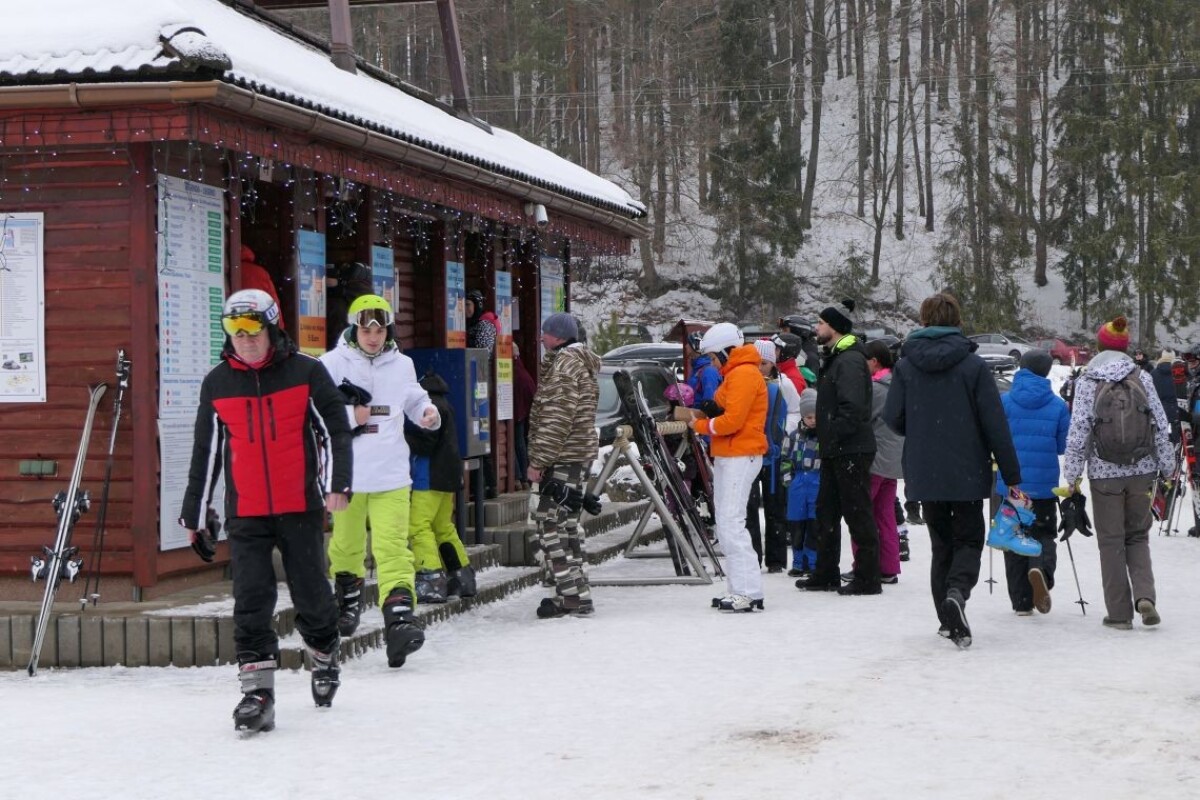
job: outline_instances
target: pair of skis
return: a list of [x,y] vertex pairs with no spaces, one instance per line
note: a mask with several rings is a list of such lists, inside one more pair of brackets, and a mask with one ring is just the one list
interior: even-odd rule
[[[57,493],[52,500],[58,520],[56,536],[52,547],[43,547],[42,555],[31,557],[32,580],[45,580],[46,584],[37,620],[27,672],[31,677],[35,675],[58,588],[63,579],[73,583],[83,566],[83,560],[78,557],[79,548],[70,544],[75,523],[91,506],[89,493],[80,487],[90,439],[97,409],[108,388],[107,383],[90,386],[85,422],[76,458],[67,489]],[[116,368],[117,382],[105,474],[93,543],[91,568],[80,605],[85,605],[90,596],[94,604],[99,599],[100,557],[103,546],[116,439],[125,394],[129,386],[130,362],[123,350],[118,350]],[[93,573],[96,587],[92,590]]]
[[[645,398],[633,382],[628,372],[619,369],[613,376],[626,419],[632,429],[642,464],[676,522],[696,551],[706,553],[718,575],[723,574],[710,537],[708,528],[700,514],[691,491],[684,481],[681,466],[659,431]],[[672,537],[668,536],[667,543],[677,575],[689,575],[691,570]],[[706,458],[701,451],[693,454],[697,459]],[[706,466],[698,463],[699,468]]]

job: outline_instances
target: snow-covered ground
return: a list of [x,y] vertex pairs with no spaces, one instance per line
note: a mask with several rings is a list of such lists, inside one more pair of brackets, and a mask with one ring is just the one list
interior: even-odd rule
[[[230,714],[239,694],[233,667],[54,670],[0,674],[0,706],[8,723],[2,796],[105,798],[297,797],[596,798],[1183,798],[1200,796],[1200,761],[1194,744],[1200,700],[1194,657],[1200,645],[1200,539],[1153,537],[1152,544],[1163,624],[1124,632],[1105,629],[1095,539],[1072,538],[1088,614],[1082,615],[1064,547],[1049,616],[1015,617],[1004,592],[1002,556],[995,554],[996,593],[987,592],[988,555],[968,612],[976,643],[965,652],[935,634],[938,624],[928,592],[928,540],[923,527],[911,531],[913,557],[898,583],[876,598],[800,593],[785,575],[766,575],[766,612],[723,616],[708,606],[720,586],[598,587],[594,618],[539,621],[533,615],[542,590],[531,590],[430,628],[427,645],[400,670],[390,670],[380,650],[346,664],[334,708],[317,710],[310,699],[306,672],[279,674],[276,731],[243,741],[233,732]],[[620,559],[598,568],[596,574],[664,573],[668,562]]]

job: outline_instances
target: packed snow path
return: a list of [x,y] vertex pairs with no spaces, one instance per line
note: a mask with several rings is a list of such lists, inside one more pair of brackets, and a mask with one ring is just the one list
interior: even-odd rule
[[[0,674],[0,704],[12,729],[6,741],[5,797],[200,798],[244,790],[262,798],[321,794],[377,797],[416,792],[428,797],[481,798],[780,798],[1131,798],[1200,796],[1200,766],[1195,745],[1200,694],[1195,665],[1200,642],[1200,539],[1151,537],[1162,626],[1122,632],[1104,628],[1095,539],[1072,538],[1089,614],[1081,615],[1064,546],[1049,616],[1015,617],[1004,589],[1002,555],[995,554],[996,593],[987,595],[987,552],[979,585],[967,608],[976,643],[963,653],[941,637],[927,587],[928,541],[924,527],[911,528],[912,552],[899,583],[875,598],[800,593],[785,575],[766,575],[766,612],[725,615],[708,607],[718,587],[597,588],[594,618],[540,621],[533,616],[542,591],[532,589],[430,629],[426,646],[400,670],[389,670],[382,649],[346,664],[333,709],[316,709],[310,700],[307,672],[280,673],[276,730],[245,741],[234,734],[230,714],[239,696],[234,667],[47,670],[30,680],[23,671]],[[668,562],[616,560],[597,572],[662,573]]]

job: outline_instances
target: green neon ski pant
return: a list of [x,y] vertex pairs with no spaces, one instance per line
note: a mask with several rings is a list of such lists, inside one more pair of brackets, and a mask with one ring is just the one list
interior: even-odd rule
[[[468,564],[469,560],[453,519],[455,497],[453,493],[428,490],[412,491],[410,538],[417,571],[447,570],[452,571]],[[456,565],[449,563],[449,548],[457,559]],[[446,554],[446,563],[442,561]]]
[[368,519],[372,536],[372,551],[376,566],[381,604],[394,588],[404,588],[415,598],[415,573],[412,553],[409,548],[410,487],[390,491],[353,494],[348,509],[333,513],[333,532],[328,548],[331,577],[340,572],[347,572],[362,578],[365,574],[365,559]]

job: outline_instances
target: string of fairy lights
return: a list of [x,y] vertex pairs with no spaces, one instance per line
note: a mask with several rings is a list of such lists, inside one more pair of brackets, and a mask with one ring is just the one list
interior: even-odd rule
[[[194,109],[187,115],[174,115],[143,128],[130,128],[121,112],[88,111],[70,116],[74,132],[61,130],[66,115],[29,115],[0,122],[0,208],[13,211],[61,201],[58,173],[78,174],[80,162],[67,156],[87,152],[89,168],[114,170],[109,186],[155,188],[160,173],[222,188],[229,202],[236,200],[243,223],[254,227],[271,202],[265,186],[294,213],[310,214],[323,205],[327,231],[334,231],[345,240],[360,240],[359,227],[369,215],[375,245],[390,246],[398,239],[408,239],[415,257],[426,257],[436,245],[445,246],[462,263],[471,248],[493,256],[488,263],[513,274],[514,293],[534,278],[536,271],[512,268],[545,252],[557,254],[574,269],[597,266],[623,270],[629,251],[619,235],[552,218],[548,231],[539,231],[526,216],[521,200],[427,177],[403,166],[333,146],[286,136],[266,126],[252,127],[259,140],[253,143],[227,136],[223,126],[207,127]],[[148,175],[132,157],[127,144],[154,143]],[[107,145],[94,144],[97,133],[109,140]],[[490,284],[492,269],[482,270]]]

